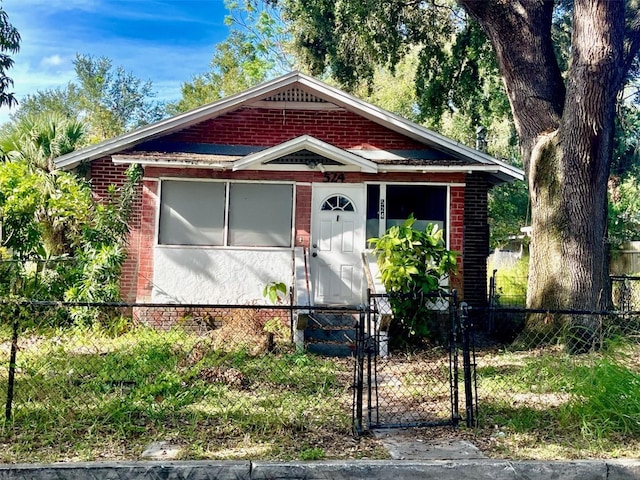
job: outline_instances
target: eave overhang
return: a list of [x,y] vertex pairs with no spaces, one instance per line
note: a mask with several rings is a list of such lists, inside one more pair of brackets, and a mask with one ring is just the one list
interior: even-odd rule
[[[332,104],[345,109],[457,159],[486,167],[485,172],[498,175],[496,181],[510,181],[524,178],[524,172],[519,169],[479,151],[472,149],[430,130],[361,100],[333,87],[298,72],[293,72],[240,93],[213,103],[135,130],[114,138],[59,157],[55,161],[56,167],[62,169],[71,169],[80,164],[128,150],[141,143],[150,141],[184,129],[208,119],[214,118],[242,107],[258,106],[264,108],[264,99],[294,87],[303,89]],[[264,157],[257,156],[249,161],[264,162]],[[368,165],[364,163],[361,168],[373,170],[375,164]],[[351,165],[357,165],[356,159],[351,157]],[[324,148],[327,154],[332,153],[330,149]]]

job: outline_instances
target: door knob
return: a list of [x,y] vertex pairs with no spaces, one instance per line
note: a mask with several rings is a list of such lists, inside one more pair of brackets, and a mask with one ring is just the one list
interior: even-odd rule
[[312,257],[317,257],[318,253],[317,255],[317,252],[313,252],[312,255]]
[[317,244],[315,242],[312,246],[313,248],[317,248]]

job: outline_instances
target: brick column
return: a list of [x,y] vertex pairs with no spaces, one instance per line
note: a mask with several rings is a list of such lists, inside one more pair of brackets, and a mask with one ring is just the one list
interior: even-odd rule
[[465,205],[464,212],[464,240],[463,253],[464,275],[463,285],[464,293],[464,300],[472,307],[485,307],[487,303],[487,259],[489,252],[489,228],[487,220],[488,189],[489,185],[485,178],[477,174],[467,174],[465,180],[466,184],[464,198]]
[[462,257],[464,245],[464,224],[465,202],[465,190],[463,186],[450,187],[450,204],[449,208],[450,212],[449,225],[449,249],[459,253],[457,274],[450,277],[450,284],[451,288],[457,290],[459,299],[464,296],[464,286],[463,281],[465,268]]
[[153,283],[153,256],[156,222],[156,207],[158,188],[158,183],[157,179],[144,178],[143,183],[141,217],[141,223],[139,239],[139,253],[137,261],[138,265],[137,294],[137,302],[146,302],[151,300],[152,287]]
[[312,194],[311,189],[311,185],[297,185],[296,188],[295,237],[294,246],[299,247],[309,247],[311,227],[311,198]]

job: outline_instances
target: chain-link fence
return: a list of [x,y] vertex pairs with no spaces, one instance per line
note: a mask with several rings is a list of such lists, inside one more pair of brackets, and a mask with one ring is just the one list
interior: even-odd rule
[[[605,421],[622,439],[628,431],[640,434],[640,310],[608,312],[538,311],[495,305],[490,309],[464,309],[452,298],[409,298],[410,306],[373,295],[368,309],[341,312],[358,322],[360,336],[352,357],[338,358],[305,352],[300,329],[325,317],[336,321],[336,309],[321,315],[299,307],[277,306],[66,304],[51,302],[5,302],[0,304],[0,405],[6,408],[0,422],[0,462],[136,458],[150,441],[169,440],[185,446],[184,458],[322,458],[323,451],[336,459],[360,454],[335,445],[348,442],[355,422],[367,421],[370,428],[379,426],[456,424],[461,419],[477,418],[479,427],[525,424],[540,434],[557,424],[590,425],[575,412],[611,410]],[[407,319],[397,313],[412,306],[426,307]],[[465,330],[473,332],[472,341],[465,346]]]
[[300,310],[291,307],[88,304],[63,304],[48,302],[1,303],[0,308],[0,404],[6,407],[0,423],[0,461],[62,460],[72,451],[75,459],[134,458],[152,441],[167,439],[185,445],[187,458],[209,457],[208,451],[228,451],[257,449],[255,457],[299,456],[307,444],[326,448],[327,439],[351,435],[352,360],[307,355],[292,342],[292,328]]
[[518,290],[523,279],[517,279],[512,286],[506,278],[500,284],[495,275],[490,284],[490,308],[474,310],[474,380],[480,425],[502,427],[508,424],[513,429],[542,437],[553,434],[556,426],[590,435],[622,439],[627,435],[640,436],[640,403],[637,399],[640,392],[640,282],[637,277],[612,277],[613,307],[612,311],[544,310],[525,309],[522,302],[524,297],[516,301],[502,293]]
[[620,275],[618,276],[611,276],[612,288],[612,297],[614,309],[618,311],[635,311],[640,310],[640,276],[635,276]]
[[360,325],[356,346],[357,367],[356,372],[357,407],[355,427],[358,432],[369,429],[396,427],[454,425],[460,420],[459,405],[464,385],[462,385],[464,345],[455,292],[437,292],[432,295],[374,294],[369,296],[369,307],[364,324]]

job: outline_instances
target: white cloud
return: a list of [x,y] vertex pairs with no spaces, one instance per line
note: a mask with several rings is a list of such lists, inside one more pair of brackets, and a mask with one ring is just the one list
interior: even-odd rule
[[40,65],[44,67],[52,67],[59,66],[63,64],[63,59],[60,55],[56,54],[44,58],[41,60]]

